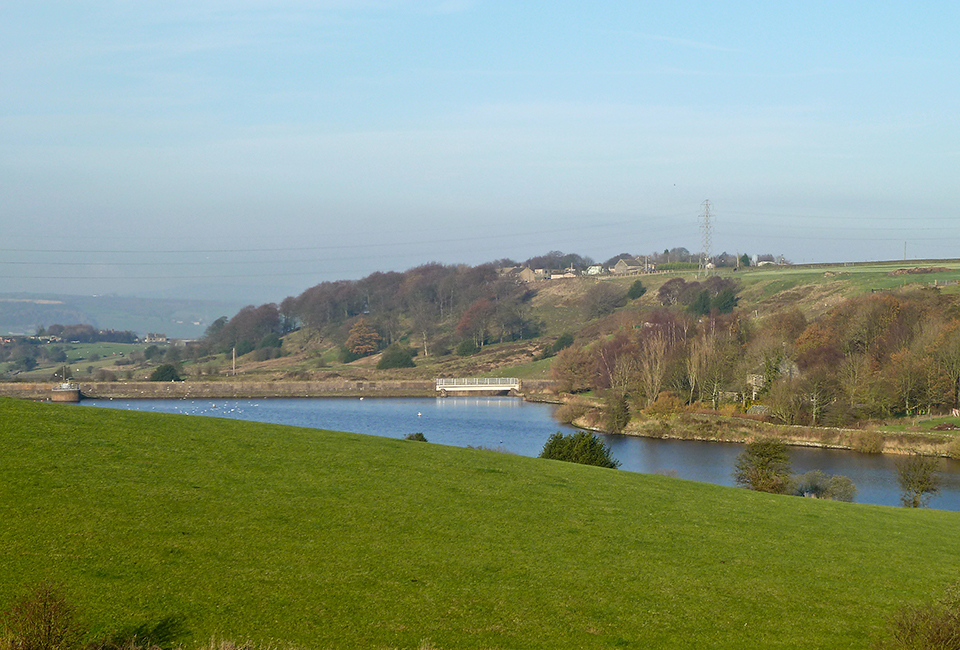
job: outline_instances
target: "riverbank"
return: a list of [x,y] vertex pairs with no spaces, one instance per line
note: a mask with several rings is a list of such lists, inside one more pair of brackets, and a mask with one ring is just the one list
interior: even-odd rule
[[[948,432],[884,432],[873,428],[855,429],[782,425],[759,420],[709,413],[683,412],[659,418],[634,417],[620,435],[663,439],[692,440],[705,442],[748,443],[762,438],[777,437],[788,445],[881,454],[917,454],[956,459],[960,458],[960,438]],[[577,427],[606,433],[599,410],[591,410],[571,420],[570,424]]]

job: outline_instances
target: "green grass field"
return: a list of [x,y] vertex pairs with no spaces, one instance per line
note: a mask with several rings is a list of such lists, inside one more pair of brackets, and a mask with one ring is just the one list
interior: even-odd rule
[[280,647],[332,648],[500,648],[868,648],[898,605],[932,598],[960,575],[960,514],[899,509],[781,497],[716,486],[495,453],[375,437],[205,418],[0,400],[0,605],[37,580],[62,581],[96,635],[179,620],[186,648],[217,638],[274,642]]
[[[19,373],[18,377],[23,380],[38,381],[49,381],[54,372],[60,372],[62,366],[66,364],[71,369],[71,373],[78,377],[84,374],[87,368],[92,366],[95,370],[103,368],[118,373],[123,372],[128,367],[115,365],[118,359],[128,358],[132,352],[145,350],[149,345],[140,343],[133,344],[102,342],[95,343],[70,343],[52,344],[64,350],[67,358],[67,362],[54,362],[43,359],[38,359],[38,366],[33,370]],[[0,372],[12,372],[14,368],[14,363],[0,363]],[[98,359],[90,360],[91,355],[98,355]]]
[[[748,311],[766,306],[770,302],[777,306],[795,306],[806,312],[817,313],[823,310],[817,307],[817,302],[825,295],[835,294],[844,297],[851,297],[877,290],[890,290],[910,286],[929,286],[936,281],[943,292],[954,293],[960,290],[960,263],[956,260],[924,261],[909,261],[850,265],[764,267],[746,270],[730,276],[739,278],[744,286],[740,306]],[[915,268],[945,269],[934,272],[890,275],[899,269],[911,269]],[[776,300],[780,292],[788,292],[781,301]]]

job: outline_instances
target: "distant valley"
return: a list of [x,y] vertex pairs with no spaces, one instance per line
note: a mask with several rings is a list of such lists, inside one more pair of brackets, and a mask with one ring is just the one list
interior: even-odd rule
[[231,316],[244,306],[243,302],[138,298],[109,295],[87,296],[18,293],[0,294],[0,334],[32,334],[42,325],[77,323],[89,324],[95,327],[120,330],[131,330],[142,336],[149,332],[161,332],[172,338],[199,338],[213,321],[222,316]]

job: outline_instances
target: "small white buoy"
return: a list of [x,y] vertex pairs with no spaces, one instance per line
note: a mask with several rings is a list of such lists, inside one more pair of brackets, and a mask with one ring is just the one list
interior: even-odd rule
[[422,413],[421,415],[421,412],[418,412],[417,415],[417,417],[421,417]]
[[361,396],[359,399],[361,401],[363,401],[364,397]]

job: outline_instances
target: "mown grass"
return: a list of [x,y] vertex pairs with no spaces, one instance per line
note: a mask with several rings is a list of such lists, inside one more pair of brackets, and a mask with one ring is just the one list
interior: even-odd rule
[[96,635],[179,620],[184,644],[193,647],[215,637],[311,648],[488,648],[868,648],[896,606],[936,596],[960,571],[960,515],[815,501],[495,453],[350,434],[193,417],[0,400],[0,606],[29,584],[45,580],[63,582]]
[[[894,432],[903,432],[918,431],[931,432],[935,431],[937,426],[946,425],[960,428],[960,417],[946,416],[924,416],[922,417],[909,417],[897,422],[887,422],[878,428],[881,431]],[[956,430],[947,429],[939,432],[947,436],[956,434]]]
[[[960,262],[953,260],[915,262],[909,261],[868,264],[807,267],[767,267],[745,270],[738,276],[748,285],[759,283],[773,283],[774,287],[782,283],[780,290],[806,284],[821,284],[831,282],[841,282],[849,284],[852,293],[863,293],[875,289],[895,288],[909,284],[929,284],[933,282],[955,281],[960,279]],[[928,273],[897,275],[890,274],[898,269],[929,268],[945,268],[947,270]]]

